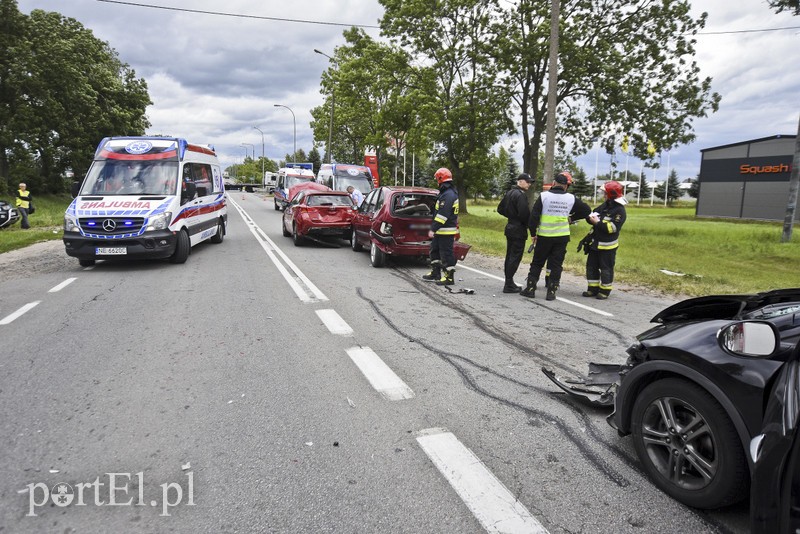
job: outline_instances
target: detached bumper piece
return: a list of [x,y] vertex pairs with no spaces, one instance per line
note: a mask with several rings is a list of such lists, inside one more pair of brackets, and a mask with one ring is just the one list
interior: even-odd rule
[[630,367],[627,365],[590,363],[588,376],[581,378],[566,379],[556,376],[555,372],[543,367],[542,372],[564,392],[584,403],[598,407],[613,407],[617,387],[621,379],[621,375]]

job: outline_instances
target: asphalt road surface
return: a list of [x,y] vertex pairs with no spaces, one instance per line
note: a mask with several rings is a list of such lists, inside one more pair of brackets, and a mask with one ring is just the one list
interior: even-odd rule
[[102,262],[84,270],[58,246],[42,249],[56,258],[17,262],[0,279],[0,532],[505,532],[602,533],[747,532],[747,503],[710,513],[687,508],[657,490],[640,469],[629,438],[620,438],[604,420],[608,413],[569,401],[539,371],[543,365],[562,375],[582,375],[589,361],[623,363],[625,349],[658,310],[675,301],[640,291],[615,291],[607,302],[580,298],[584,281],[568,276],[555,302],[503,294],[498,264],[470,257],[458,267],[456,288],[474,288],[473,295],[452,293],[420,280],[427,268],[418,261],[390,261],[386,268],[371,268],[367,252],[355,253],[345,244],[296,247],[280,233],[280,212],[257,194],[231,192],[227,235],[223,243],[195,246],[186,264]]

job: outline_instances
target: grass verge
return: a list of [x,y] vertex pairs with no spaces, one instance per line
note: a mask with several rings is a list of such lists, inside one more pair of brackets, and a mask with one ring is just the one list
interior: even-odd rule
[[[795,229],[791,243],[780,243],[783,223],[771,222],[695,218],[694,207],[637,206],[629,204],[627,208],[627,220],[622,230],[615,272],[615,282],[644,286],[675,294],[699,295],[759,292],[777,288],[800,287],[800,228]],[[469,203],[469,214],[460,217],[462,239],[480,253],[495,256],[505,256],[505,238],[503,232],[506,220],[495,211],[497,201],[479,201]],[[577,242],[588,232],[589,226],[582,221],[571,227],[572,237],[565,262],[565,270],[581,276],[585,274],[585,255],[576,252]],[[523,276],[532,256],[526,253],[517,277]],[[676,276],[663,273],[661,269],[684,275]]]
[[34,197],[35,214],[29,216],[30,229],[25,230],[21,229],[19,220],[13,226],[0,229],[0,253],[22,248],[38,242],[50,240],[60,240],[63,236],[63,227],[64,213],[72,199],[69,195],[43,195]]

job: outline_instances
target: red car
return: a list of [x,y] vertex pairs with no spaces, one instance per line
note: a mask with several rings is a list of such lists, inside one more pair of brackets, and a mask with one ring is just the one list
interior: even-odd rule
[[[355,213],[352,225],[353,230],[350,237],[352,250],[357,251],[369,246],[371,263],[375,267],[384,266],[387,256],[405,256],[427,258],[429,254],[430,242],[428,235],[439,191],[435,189],[416,187],[384,186],[372,190]],[[457,259],[463,260],[470,249],[470,245],[456,241],[454,251]]]
[[282,231],[284,236],[292,236],[295,246],[301,246],[306,239],[316,240],[317,237],[334,236],[349,239],[351,231],[355,205],[348,193],[339,191],[322,191],[309,188],[300,191],[294,196],[282,215]]

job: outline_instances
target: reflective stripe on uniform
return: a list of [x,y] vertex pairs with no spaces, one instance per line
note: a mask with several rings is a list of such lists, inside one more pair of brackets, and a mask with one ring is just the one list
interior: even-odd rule
[[569,222],[567,218],[558,216],[546,215],[542,214],[540,219],[540,223],[536,234],[543,237],[556,237],[568,235],[570,234],[569,227]]
[[436,236],[437,235],[454,235],[458,233],[458,228],[448,227],[442,227],[435,231]]
[[613,240],[615,241],[605,242],[598,242],[597,245],[597,249],[600,250],[609,250],[614,249],[618,247],[618,240]]
[[437,214],[433,219],[441,224],[443,224],[447,222],[447,218],[440,214]]
[[609,291],[613,288],[613,285],[611,284],[605,285],[603,284],[599,284],[599,288],[602,290]]

